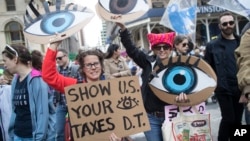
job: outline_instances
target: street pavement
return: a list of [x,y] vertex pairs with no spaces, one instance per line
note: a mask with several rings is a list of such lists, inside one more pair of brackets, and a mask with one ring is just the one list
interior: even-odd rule
[[[213,141],[217,141],[218,131],[219,124],[221,119],[220,108],[219,109],[218,103],[213,103],[211,99],[209,97],[208,102],[206,106],[206,110],[209,114],[210,113],[211,129],[211,130]],[[136,134],[131,136],[134,141],[146,141],[145,137],[143,133],[138,133],[140,134]]]

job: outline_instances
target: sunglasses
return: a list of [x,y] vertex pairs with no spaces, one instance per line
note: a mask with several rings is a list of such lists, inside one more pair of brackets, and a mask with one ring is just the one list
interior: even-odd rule
[[223,22],[221,25],[225,27],[229,24],[230,26],[234,24],[234,21],[231,21],[227,22]]
[[183,42],[182,47],[184,47],[188,46],[188,43],[184,43]]
[[152,49],[159,51],[162,49],[165,50],[169,50],[170,48],[170,46],[164,45],[158,45],[156,46]]
[[5,48],[5,50],[14,55],[17,57],[18,57],[18,53],[17,52],[14,48],[9,45],[6,45]]
[[56,60],[62,60],[63,57],[65,57],[65,54],[64,56],[56,57]]

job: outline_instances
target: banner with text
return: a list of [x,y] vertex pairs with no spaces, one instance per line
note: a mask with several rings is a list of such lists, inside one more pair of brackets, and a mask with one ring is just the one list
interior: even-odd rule
[[95,82],[91,83],[84,83],[66,87],[65,89],[65,93],[68,106],[69,115],[70,115],[71,128],[73,135],[75,141],[89,140],[94,141],[101,141],[108,140],[109,136],[112,132],[116,133],[120,137],[122,137],[145,131],[150,130],[150,127],[146,112],[144,108],[141,93],[138,77],[134,76],[132,77],[123,77],[115,79]]

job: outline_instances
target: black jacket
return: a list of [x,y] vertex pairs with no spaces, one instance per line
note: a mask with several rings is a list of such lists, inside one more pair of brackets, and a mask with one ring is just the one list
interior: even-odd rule
[[[226,68],[226,64],[231,63],[235,63],[235,66],[236,66],[236,61],[234,55],[226,55],[225,53],[226,51],[225,50],[229,43],[228,42],[222,35],[219,35],[217,39],[214,40],[207,44],[204,58],[208,64],[212,67],[215,72],[217,76],[217,86],[215,90],[215,93],[223,93],[233,95],[238,93],[238,85],[237,80],[236,73],[230,76],[228,76],[228,74],[225,69]],[[236,49],[239,46],[240,40],[239,36],[235,35],[234,34],[237,44],[238,45],[234,48]],[[237,67],[234,67],[231,71],[233,72],[237,72]],[[234,62],[230,62],[228,61],[230,56],[231,57],[230,60],[234,60]]]
[[126,29],[125,31],[121,32],[120,33],[121,41],[123,45],[126,49],[126,51],[129,57],[133,59],[133,60],[138,66],[142,68],[143,71],[141,77],[143,82],[141,88],[142,96],[144,101],[144,105],[147,112],[154,112],[158,111],[160,112],[164,112],[164,106],[169,104],[162,101],[153,93],[149,87],[148,83],[149,81],[153,66],[156,62],[156,56],[150,56],[137,48],[135,46],[131,40],[130,34],[128,30]]

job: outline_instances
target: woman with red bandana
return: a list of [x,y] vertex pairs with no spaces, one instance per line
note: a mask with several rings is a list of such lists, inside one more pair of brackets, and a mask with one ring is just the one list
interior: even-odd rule
[[[148,141],[163,141],[161,128],[163,123],[165,119],[164,106],[168,105],[168,104],[159,99],[152,91],[149,87],[148,83],[151,76],[152,71],[156,65],[160,65],[163,60],[168,59],[171,55],[173,47],[173,42],[175,37],[175,33],[173,32],[156,34],[152,33],[148,34],[147,37],[154,55],[150,56],[146,54],[134,46],[131,40],[129,32],[123,24],[117,22],[117,25],[121,27],[120,33],[121,41],[126,49],[127,53],[134,61],[143,71],[141,76],[143,84],[142,83],[141,90],[143,99],[146,112],[147,112],[151,128],[151,130],[144,132],[145,136]],[[183,102],[188,98],[183,93],[176,97],[177,101]]]

